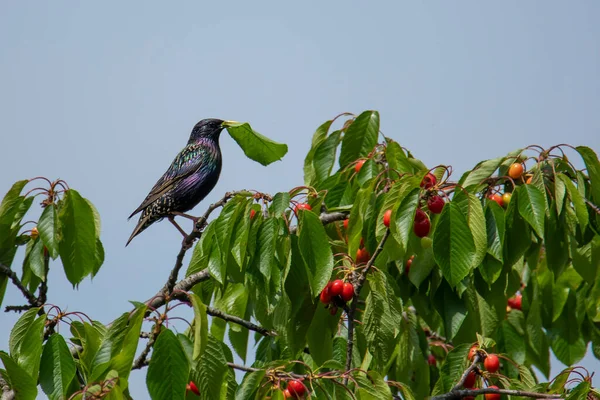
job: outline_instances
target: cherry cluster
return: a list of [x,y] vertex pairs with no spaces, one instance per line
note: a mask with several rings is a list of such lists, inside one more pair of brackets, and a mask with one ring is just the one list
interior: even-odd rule
[[[500,366],[500,362],[499,357],[495,354],[487,354],[485,358],[483,363],[485,370],[491,373],[495,373],[499,370]],[[477,382],[477,374],[473,369],[467,376],[464,382],[463,387],[467,389],[473,389]],[[496,393],[489,393],[484,395],[485,400],[501,400],[501,395]],[[468,354],[468,358],[471,362],[478,351],[478,347],[475,345],[471,347],[471,348]],[[474,397],[470,396],[463,398],[466,400],[474,400]],[[498,386],[493,385],[488,388],[498,389]]]
[[325,288],[322,291],[320,295],[320,301],[327,306],[332,305],[330,309],[330,314],[335,315],[339,306],[342,306],[354,298],[354,289],[353,285],[340,279],[336,279],[336,280],[329,282]]
[[[427,191],[426,197],[427,209],[433,214],[440,214],[445,206],[445,202],[443,198],[437,194],[435,188],[437,184],[437,178],[432,173],[428,173],[421,181],[420,186]],[[420,208],[418,208],[415,213],[413,229],[416,236],[420,238],[426,237],[430,233],[431,227],[431,222],[427,213]]]
[[[524,165],[521,163],[513,163],[508,170],[508,176],[514,181],[520,180],[521,183],[525,180],[522,179],[525,169]],[[497,193],[487,196],[489,200],[496,202],[500,207],[508,206],[511,200],[512,196],[512,192],[506,192],[502,194]],[[529,175],[525,183],[530,184],[533,176]]]

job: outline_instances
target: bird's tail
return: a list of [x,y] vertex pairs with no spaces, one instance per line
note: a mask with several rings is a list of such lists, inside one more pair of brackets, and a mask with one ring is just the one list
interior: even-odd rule
[[136,226],[128,240],[125,246],[126,246],[131,242],[133,238],[139,234],[147,228],[158,219],[152,219],[150,214],[144,212],[140,217],[140,218]]

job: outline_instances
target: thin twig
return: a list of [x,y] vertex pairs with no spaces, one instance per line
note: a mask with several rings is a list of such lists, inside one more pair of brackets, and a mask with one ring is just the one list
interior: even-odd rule
[[50,257],[48,249],[45,246],[43,250],[44,266],[44,278],[40,285],[39,294],[37,299],[40,306],[45,304],[47,300],[47,295],[48,287],[47,283],[49,271],[49,261]]
[[236,316],[230,315],[210,306],[207,306],[207,314],[224,320],[226,321],[235,323],[248,329],[259,333],[265,336],[277,336],[277,333],[248,321],[245,320]]
[[132,366],[132,370],[139,369],[149,364],[150,360],[147,360],[147,357],[150,352],[150,351],[154,344],[156,335],[152,335],[146,345],[144,349],[137,359],[134,362]]
[[[378,246],[366,265],[356,282],[354,289],[354,299],[347,314],[348,320],[347,332],[348,330],[347,349],[345,371],[350,371],[352,367],[352,356],[354,340],[354,317],[359,300],[359,296],[367,276],[367,274],[373,265],[376,259],[383,249],[386,241],[390,234],[390,230],[387,229]],[[349,380],[348,376],[344,376],[343,385],[347,385]]]
[[[23,296],[27,299],[31,306],[35,307],[39,306],[38,302],[38,298],[24,286],[17,276],[17,274],[7,266],[0,264],[0,273],[8,276],[11,280],[14,285],[22,292]],[[11,310],[17,310],[13,308],[15,307],[11,307]],[[9,310],[8,306],[6,311],[10,311]]]

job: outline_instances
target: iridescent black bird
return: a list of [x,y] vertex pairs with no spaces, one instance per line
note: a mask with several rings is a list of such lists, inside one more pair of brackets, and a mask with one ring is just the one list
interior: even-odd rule
[[184,213],[194,207],[209,194],[216,184],[220,175],[222,164],[222,158],[219,143],[219,136],[224,127],[224,121],[219,119],[203,119],[195,125],[185,148],[178,154],[165,174],[159,179],[143,202],[129,217],[141,212],[140,218],[126,245],[136,236],[152,224],[166,217],[184,234],[183,230],[173,221],[176,215],[192,218]]

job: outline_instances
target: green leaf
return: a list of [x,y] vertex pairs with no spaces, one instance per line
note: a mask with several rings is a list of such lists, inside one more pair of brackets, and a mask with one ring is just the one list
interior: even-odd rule
[[207,399],[216,399],[220,398],[221,390],[226,373],[228,369],[227,362],[222,348],[223,344],[209,334],[207,344],[205,350],[200,359],[196,368],[199,372],[199,389],[203,397]]
[[412,234],[414,222],[414,218],[419,201],[420,189],[416,188],[411,191],[401,200],[399,208],[394,212],[392,216],[395,227],[396,228],[391,230],[393,234],[395,233],[396,240],[402,245],[404,249],[407,249],[409,237]]
[[194,294],[189,295],[194,311],[194,316],[193,331],[194,335],[193,358],[195,360],[199,358],[204,352],[208,339],[208,320],[206,311],[206,307],[198,296]]
[[[271,217],[264,221],[264,222],[260,227],[257,239],[257,252],[255,260],[257,263],[257,267],[265,279],[266,283],[270,282],[272,270],[277,267],[276,258],[276,242],[278,230],[279,228],[277,219]],[[315,215],[309,212],[308,214]],[[301,214],[305,214],[303,211]]]
[[[31,204],[31,201],[25,202],[24,196],[20,196],[20,192],[28,182],[26,179],[15,183],[4,197],[0,206],[0,264],[10,267],[16,252],[16,239],[20,226],[20,222],[23,216],[20,208],[24,205],[27,209]],[[8,281],[8,276],[0,273],[0,305],[2,302]]]
[[376,400],[389,399],[392,397],[391,392],[389,387],[381,375],[374,371],[369,371],[366,376],[362,371],[354,376],[358,385],[358,400]]
[[559,179],[565,184],[567,191],[568,197],[572,204],[575,211],[576,216],[582,230],[586,229],[589,219],[589,217],[586,204],[583,197],[580,193],[575,185],[566,175],[562,174],[558,174]]
[[453,203],[459,206],[461,206],[467,216],[468,225],[469,225],[475,246],[475,253],[472,264],[472,268],[475,268],[480,265],[484,258],[487,251],[486,221],[480,199],[474,193],[468,193],[465,195],[461,190],[453,199]]
[[24,400],[35,400],[37,396],[37,379],[32,377],[29,373],[10,357],[7,353],[0,351],[0,358],[2,361],[6,370],[5,374],[3,373],[15,395],[15,399]]
[[326,140],[328,132],[333,120],[329,120],[319,126],[313,135],[311,147],[305,158],[304,165],[304,179],[305,185],[310,186],[314,186],[316,174],[315,167],[313,162],[317,148]]
[[436,308],[443,319],[446,335],[450,340],[454,338],[459,331],[467,315],[467,309],[464,303],[450,287],[447,283],[443,283],[438,289],[435,295]]
[[459,380],[466,367],[466,359],[471,346],[471,344],[462,344],[457,346],[449,352],[440,369],[441,393],[448,393]]
[[336,317],[330,315],[329,310],[321,306],[317,306],[315,313],[308,330],[307,339],[308,346],[312,357],[317,365],[321,365],[332,358],[333,354],[333,338],[335,334],[337,325],[337,321]]
[[318,216],[314,213],[305,211],[299,213],[299,221],[298,230],[299,246],[302,257],[306,265],[311,289],[313,296],[317,296],[326,285],[330,279],[333,268],[333,257],[326,232]]
[[373,356],[373,369],[377,369],[381,373],[385,373],[384,369],[385,365],[393,360],[392,354],[399,338],[399,328],[402,318],[402,310],[398,298],[382,273],[368,275],[368,279],[370,290],[365,302],[365,308],[363,320],[364,331],[369,351]]
[[[23,269],[24,271],[29,270],[41,281],[43,281],[46,279],[46,275],[44,257],[43,244],[41,238],[36,239],[31,241],[27,244],[26,252]],[[23,281],[26,282],[28,281],[24,276]]]
[[473,285],[471,285],[467,290],[467,296],[466,296],[469,315],[474,323],[478,333],[482,334],[484,336],[492,336],[496,330],[499,321],[496,312],[491,303],[492,298],[488,301],[477,291]]
[[514,361],[519,364],[524,364],[526,357],[526,347],[523,335],[518,332],[507,320],[501,322],[498,332],[498,340],[499,344],[509,356]]
[[96,240],[96,233],[94,213],[88,202],[80,196],[78,192],[73,189],[69,189],[65,194],[58,216],[60,224],[60,239],[58,244],[59,252],[67,278],[74,286],[81,282],[85,277],[93,272],[97,267]]
[[63,337],[58,334],[52,334],[44,346],[41,360],[40,375],[39,381],[43,391],[52,400],[58,399],[63,400],[67,398],[67,393],[70,384],[75,376],[76,370],[75,362]]
[[181,400],[185,395],[186,384],[188,383],[189,365],[188,361],[180,342],[171,330],[165,329],[159,335],[156,341],[152,355],[146,378],[147,387],[151,398],[163,400],[174,399]]
[[373,149],[377,143],[379,131],[379,113],[376,111],[365,111],[358,116],[347,129],[342,140],[342,147],[340,155],[340,166],[344,167],[360,158],[368,155]]
[[283,158],[289,149],[286,144],[278,143],[268,138],[253,130],[248,123],[230,123],[226,122],[224,125],[231,137],[235,140],[245,153],[247,157],[265,166],[270,164]]
[[585,381],[580,383],[572,389],[570,391],[567,397],[566,396],[566,400],[580,400],[589,398],[588,394],[590,390],[590,382]]
[[37,225],[41,239],[44,245],[48,249],[50,256],[55,260],[58,256],[58,241],[57,237],[58,225],[58,215],[54,204],[50,204],[44,208]]
[[260,371],[250,372],[245,376],[236,393],[235,400],[252,400],[262,381],[265,375],[265,370],[258,370]]
[[19,319],[11,331],[9,342],[9,347],[11,356],[19,365],[33,376],[37,376],[39,369],[40,358],[42,353],[42,345],[45,317],[41,316],[36,318],[39,308],[32,308],[23,314]]
[[583,146],[578,146],[576,149],[579,153],[583,159],[586,166],[588,175],[590,179],[590,188],[592,197],[597,205],[600,201],[600,163],[596,154],[593,150],[587,147]]
[[503,260],[503,248],[505,228],[505,219],[504,212],[500,206],[495,202],[487,202],[486,209],[485,213],[488,245],[488,253],[501,263]]
[[118,352],[113,352],[111,363],[109,369],[115,370],[121,379],[128,379],[134,359],[137,348],[139,342],[142,325],[146,311],[146,304],[139,304],[136,308],[133,314],[130,316],[125,334],[122,341],[117,345]]
[[503,157],[494,159],[488,160],[481,162],[474,167],[473,170],[467,172],[460,178],[459,185],[466,188],[472,185],[478,185],[484,180],[490,177],[498,168],[504,159]]
[[290,194],[287,192],[280,192],[275,194],[272,201],[269,210],[272,216],[278,216],[282,214],[286,211],[289,206],[290,202]]
[[518,211],[534,230],[539,237],[544,237],[544,223],[546,208],[543,192],[533,185],[522,185],[515,190],[518,191]]
[[390,169],[396,171],[400,173],[413,173],[415,169],[402,149],[400,145],[396,142],[392,140],[388,140],[386,148],[386,159],[388,163]]
[[462,279],[468,275],[472,268],[475,255],[475,246],[469,226],[465,217],[458,206],[450,202],[444,208],[438,220],[434,235],[433,248],[435,258],[441,268],[443,276],[452,286],[456,286]]
[[335,131],[324,140],[316,149],[313,162],[315,174],[315,185],[325,180],[330,176],[335,160],[338,144],[339,146],[341,133],[340,131]]
[[560,317],[553,324],[550,332],[551,342],[551,346],[558,360],[564,364],[570,366],[580,361],[584,356],[586,352],[586,343],[581,334],[580,324],[577,320],[576,315],[576,304],[575,295],[571,292],[569,295],[567,303]]

